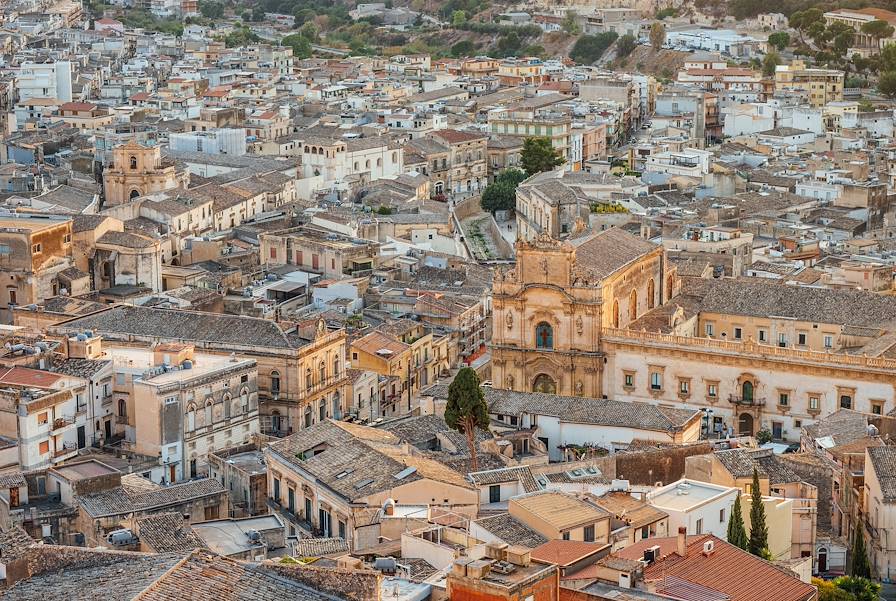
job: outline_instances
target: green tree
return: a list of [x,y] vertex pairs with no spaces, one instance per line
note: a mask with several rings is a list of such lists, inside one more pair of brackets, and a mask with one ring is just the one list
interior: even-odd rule
[[896,71],[896,44],[888,44],[881,50],[878,59],[878,68],[881,73],[892,71]]
[[544,57],[546,53],[546,49],[542,45],[538,44],[531,44],[523,48],[522,52],[524,56],[531,57]]
[[766,518],[759,481],[758,471],[754,467],[751,492],[750,525],[751,523],[750,534],[748,544],[748,551],[754,555],[762,558],[768,549],[768,530],[766,522]]
[[849,593],[857,601],[879,601],[879,597],[881,585],[867,578],[848,576],[842,576],[833,581],[836,587]]
[[592,64],[601,58],[608,47],[617,39],[618,35],[614,32],[605,32],[595,35],[583,35],[578,38],[569,54],[570,58],[576,62],[582,64]]
[[311,43],[317,42],[319,37],[319,32],[318,28],[314,23],[309,21],[305,23],[298,29],[297,33],[306,39]]
[[[896,29],[886,21],[880,19],[864,23],[861,27],[861,32],[872,37],[877,42],[882,39],[889,38],[891,37]],[[879,47],[879,43],[875,43],[875,47]]]
[[810,29],[816,24],[820,24],[823,28],[824,22],[823,12],[819,9],[815,8],[811,8],[804,11],[798,11],[791,14],[788,21],[791,28],[795,29],[798,33],[802,44],[805,44],[804,35],[807,35]]
[[574,35],[580,33],[580,27],[578,23],[578,16],[576,12],[568,9],[563,19],[561,25],[563,31],[568,34]]
[[210,1],[211,2],[199,2],[199,9],[202,16],[211,19],[220,19],[224,17],[224,6],[222,3]]
[[452,26],[456,28],[461,28],[467,21],[467,17],[465,11],[461,10],[457,10],[452,13]]
[[790,43],[790,34],[786,32],[776,32],[768,35],[768,43],[775,47],[780,51],[785,49]]
[[881,74],[878,80],[877,88],[880,93],[891,99],[896,98],[896,71],[888,71]]
[[496,53],[502,57],[513,56],[518,53],[522,46],[521,38],[516,31],[510,31],[498,37],[498,42],[496,48]]
[[450,54],[454,57],[459,58],[470,56],[475,52],[476,48],[475,44],[469,40],[461,40],[453,45],[450,50]]
[[855,596],[844,590],[836,586],[832,581],[828,581],[818,578],[812,578],[812,584],[818,588],[818,601],[855,601]]
[[530,176],[540,172],[549,171],[563,164],[565,160],[556,149],[553,148],[551,140],[546,137],[529,137],[524,140],[523,147],[521,154],[521,164],[526,173]]
[[774,75],[776,68],[781,62],[781,56],[776,52],[772,51],[765,56],[762,62],[762,69],[763,75],[768,76]]
[[448,388],[448,398],[445,413],[446,424],[451,428],[466,435],[471,455],[471,464],[473,472],[478,470],[478,461],[475,443],[475,428],[487,429],[489,423],[488,410],[480,384],[479,375],[471,368],[465,367],[460,370]]
[[848,575],[854,577],[870,579],[872,575],[871,572],[871,567],[866,550],[864,536],[861,527],[856,527],[852,547],[849,559],[848,571]]
[[666,29],[662,22],[656,21],[651,26],[649,33],[649,40],[651,45],[655,51],[659,51],[663,46],[666,40]]
[[744,550],[748,549],[748,541],[742,514],[740,495],[738,495],[735,500],[729,519],[727,530],[727,541],[731,544],[736,546]]
[[480,202],[482,208],[493,213],[499,210],[514,210],[516,202],[515,192],[518,184],[523,181],[527,177],[525,173],[518,169],[505,169],[498,174],[494,182],[488,185],[483,192]]
[[616,53],[617,57],[622,58],[628,57],[630,55],[637,45],[637,40],[632,34],[625,34],[618,39],[616,43]]
[[236,28],[224,38],[226,47],[240,47],[255,43],[261,40],[257,35],[246,27]]
[[292,47],[293,51],[293,56],[297,58],[308,58],[312,56],[312,50],[310,41],[305,37],[297,33],[284,37],[281,41],[281,45]]

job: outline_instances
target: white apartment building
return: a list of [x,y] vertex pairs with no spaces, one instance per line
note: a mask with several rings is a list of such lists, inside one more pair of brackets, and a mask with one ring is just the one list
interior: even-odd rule
[[208,453],[249,442],[251,436],[260,432],[258,411],[257,366],[254,360],[195,353],[193,344],[167,343],[158,345],[152,349],[115,347],[107,349],[106,355],[113,360],[115,372],[115,406],[118,413],[118,422],[123,425],[128,446],[138,453],[158,457],[165,468],[162,478],[165,483],[178,482],[208,473]]
[[54,98],[63,102],[72,102],[72,70],[71,63],[67,61],[57,61],[52,63],[24,63],[20,66],[16,75],[16,87],[20,101],[32,98]]
[[244,129],[230,128],[219,128],[206,131],[196,132],[173,133],[169,135],[169,144],[172,151],[182,153],[202,153],[206,154],[240,156],[245,155],[247,151],[246,135]]
[[676,176],[688,177],[702,180],[703,176],[709,173],[712,155],[710,152],[697,149],[686,149],[675,152],[663,152],[654,154],[648,157],[645,171],[651,173],[661,173]]
[[394,178],[403,173],[403,154],[400,147],[387,138],[351,138],[347,139],[308,139],[302,143],[301,166],[303,178],[321,177],[325,187],[343,183],[347,177],[362,176],[369,181]]
[[739,492],[737,488],[723,486],[687,479],[682,479],[676,482],[661,487],[647,494],[647,503],[669,514],[669,530],[674,533],[681,527],[686,528],[688,535],[711,534],[727,541],[727,525],[734,502]]
[[86,446],[86,440],[79,435],[86,423],[87,413],[86,387],[82,379],[70,376],[18,366],[11,368],[2,368],[0,375],[0,434],[18,440],[19,469],[27,471],[49,467],[76,456],[79,448]]

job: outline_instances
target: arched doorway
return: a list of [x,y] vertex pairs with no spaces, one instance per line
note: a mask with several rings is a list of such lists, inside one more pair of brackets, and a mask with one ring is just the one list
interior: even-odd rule
[[742,383],[742,398],[743,402],[748,403],[752,403],[754,396],[754,387],[751,381],[747,380]]
[[614,300],[613,309],[613,328],[619,328],[619,305],[618,300]]
[[666,295],[667,301],[673,297],[673,277],[670,273],[666,278]]
[[819,548],[817,556],[817,572],[822,573],[827,572],[827,549],[823,547]]
[[546,374],[540,374],[534,379],[532,388],[533,392],[537,392],[549,394],[556,394],[556,382],[552,377]]
[[140,192],[138,190],[134,189],[130,192],[129,199],[132,200],[139,197],[140,196]]
[[647,292],[647,309],[653,309],[655,304],[655,286],[654,279],[652,278],[648,281]]
[[281,418],[280,414],[278,410],[273,410],[271,416],[271,430],[276,433],[279,433],[281,429]]
[[748,413],[742,413],[739,418],[739,435],[744,436],[752,436],[754,432],[754,419],[752,415]]
[[629,303],[629,323],[630,323],[636,320],[638,316],[638,296],[636,290],[632,290],[630,294]]

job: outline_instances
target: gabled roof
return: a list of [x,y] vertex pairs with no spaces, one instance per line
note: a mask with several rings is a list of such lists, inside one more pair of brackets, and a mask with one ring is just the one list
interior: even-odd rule
[[126,338],[130,335],[170,341],[191,342],[206,342],[243,347],[252,346],[261,348],[290,349],[298,347],[277,323],[266,319],[192,311],[149,308],[125,305],[116,305],[109,309],[57,324],[55,328],[68,333],[92,330],[111,339]]
[[777,484],[801,482],[802,478],[791,469],[782,459],[775,455],[771,449],[760,449],[754,450],[743,448],[716,451],[714,455],[731,475],[735,478],[751,478],[755,467],[760,477],[767,477],[770,484]]
[[563,567],[573,564],[597,553],[608,546],[601,543],[555,539],[547,542],[531,550],[531,558],[540,562],[554,564]]
[[181,514],[174,512],[169,512],[147,516],[137,520],[137,533],[142,543],[148,545],[155,553],[182,552],[206,548],[205,543],[184,520]]
[[[299,568],[268,563],[262,564],[243,563],[199,549],[186,555],[173,553],[153,554],[85,549],[44,545],[41,551],[49,562],[61,568],[31,577],[0,593],[0,598],[21,601],[45,601],[49,599],[125,601],[168,601],[184,599],[215,599],[219,601],[281,601],[286,598],[295,601],[310,601],[335,600],[343,598],[314,589],[300,582]],[[60,556],[68,561],[59,562]]]
[[18,601],[46,601],[50,599],[65,599],[75,601],[92,601],[99,598],[108,601],[130,601],[179,563],[181,556],[174,554],[161,555],[88,549],[79,549],[61,562],[51,555],[55,551],[52,545],[39,546],[40,554],[47,554],[51,565],[56,565],[56,570],[39,573],[28,579],[17,582],[10,588],[0,592],[0,598]]
[[549,541],[544,536],[517,520],[507,512],[493,516],[485,517],[475,520],[474,523],[500,540],[511,545],[517,545],[530,548],[534,548]]
[[445,129],[436,131],[430,134],[450,144],[455,144],[486,139],[487,135],[480,132],[472,132],[459,130]]
[[[655,581],[660,588],[664,585],[667,578],[671,577],[723,593],[732,601],[807,601],[815,598],[817,592],[814,586],[804,583],[794,574],[776,566],[712,535],[687,536],[684,558],[677,554],[677,537],[653,538],[640,541],[619,551],[615,556],[630,560],[640,560],[646,549],[655,545],[660,547],[660,559],[643,568],[645,581]],[[714,551],[707,555],[703,553],[704,542],[713,542]]]
[[401,440],[392,433],[375,428],[331,420],[326,420],[272,444],[266,452],[275,454],[279,460],[314,477],[317,481],[348,501],[355,501],[412,482],[427,479],[470,490],[474,487],[460,473],[433,459],[408,452],[401,445]]
[[[541,393],[512,391],[490,387],[482,387],[483,393],[491,414],[518,415],[525,413],[554,416],[565,422],[669,432],[678,431],[695,419],[699,418],[700,413],[697,409],[672,408],[657,406],[649,403],[620,401],[582,397],[553,395]],[[447,399],[448,383],[435,385],[425,390],[424,394],[440,399]]]
[[525,492],[534,492],[541,489],[531,472],[529,466],[515,466],[504,468],[474,472],[468,475],[469,479],[476,485],[481,486],[513,482],[519,482]]
[[509,501],[513,514],[513,506],[516,505],[559,531],[583,525],[590,524],[603,519],[609,519],[610,515],[607,511],[587,501],[567,493],[556,491],[541,491],[515,497]]
[[598,233],[590,237],[572,241],[576,248],[575,254],[577,265],[599,279],[612,275],[616,271],[659,248],[656,244],[633,235],[620,228],[614,227]]
[[132,486],[121,486],[96,493],[78,496],[78,502],[87,514],[94,518],[107,517],[147,510],[164,508],[191,500],[222,494],[226,489],[215,479],[203,478],[169,486],[146,490],[139,490]]
[[881,446],[867,448],[867,453],[880,486],[882,494],[886,503],[896,503],[896,447],[890,446]]

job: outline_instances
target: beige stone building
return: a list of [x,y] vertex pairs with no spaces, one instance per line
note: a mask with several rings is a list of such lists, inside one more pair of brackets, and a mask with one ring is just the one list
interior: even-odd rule
[[[745,496],[751,493],[753,469],[757,469],[762,496],[771,498],[766,502],[773,510],[778,509],[780,504],[772,501],[791,501],[786,506],[791,512],[790,519],[778,518],[784,523],[789,522],[790,529],[786,537],[782,537],[774,549],[776,558],[783,553],[783,540],[788,542],[786,558],[812,557],[815,549],[818,514],[818,489],[795,472],[786,458],[775,455],[770,449],[731,449],[685,458],[685,477],[740,489]],[[742,505],[749,514],[749,503],[742,501]]]
[[510,389],[650,402],[661,405],[706,409],[713,433],[728,431],[747,435],[767,429],[776,440],[798,440],[800,428],[841,408],[884,414],[894,409],[894,360],[884,355],[892,345],[890,334],[896,300],[868,292],[797,287],[759,280],[679,278],[661,248],[616,228],[596,234],[588,233],[561,242],[546,236],[518,244],[515,268],[496,274],[493,299],[492,378],[496,385]]
[[239,444],[248,443],[251,437],[259,432],[257,376],[257,365],[253,359],[231,359],[225,356],[195,353],[195,345],[179,343],[163,343],[150,348],[110,347],[105,354],[115,363],[114,407],[117,428],[123,431],[127,445],[138,453],[149,456],[158,456],[165,466],[164,482],[169,484],[208,474],[208,454]]
[[889,446],[866,447],[863,497],[860,516],[863,533],[867,541],[866,545],[874,574],[877,578],[891,581],[896,573],[896,549],[889,540],[889,532],[896,527],[896,466],[896,448]]
[[597,505],[568,493],[556,491],[538,491],[511,498],[508,502],[508,512],[514,518],[550,540],[558,539],[588,542],[609,543],[611,514]]
[[135,346],[150,348],[157,344],[176,342],[194,345],[204,353],[252,359],[257,362],[260,426],[264,433],[282,436],[332,416],[336,410],[343,411],[346,404],[345,390],[346,384],[345,368],[346,338],[344,330],[328,331],[322,320],[287,328],[265,319],[179,310],[154,309],[134,306],[117,305],[57,324],[50,330],[55,333],[73,334],[89,330],[102,335],[106,345]]
[[111,205],[119,205],[138,197],[179,187],[187,188],[188,172],[178,173],[174,163],[161,157],[161,150],[159,146],[144,147],[135,141],[131,141],[113,150],[113,160],[104,173],[104,183],[105,203]]
[[458,130],[446,129],[436,131],[429,135],[429,139],[436,144],[425,147],[416,147],[428,149],[426,158],[432,163],[431,177],[433,194],[447,194],[466,195],[478,192],[487,185],[487,136],[484,134]]
[[[423,326],[411,321],[412,326],[399,331],[376,330],[352,342],[350,348],[352,368],[373,371],[386,378],[386,382],[381,386],[379,404],[380,411],[384,414],[402,414],[411,411],[413,401],[421,389],[435,382],[444,364],[440,359],[444,356],[434,349],[439,346],[438,339],[447,338],[423,331]],[[402,326],[406,319],[396,324]]]
[[604,328],[624,328],[644,313],[660,304],[663,293],[663,274],[670,269],[665,263],[661,247],[617,229],[609,229],[595,236],[578,237],[574,242],[560,242],[543,234],[530,243],[517,243],[517,264],[512,271],[496,273],[493,298],[493,380],[497,386],[515,390],[534,391],[571,396],[600,397],[603,393],[601,373],[604,369],[601,333]]
[[347,541],[351,550],[370,547],[381,542],[381,512],[391,516],[399,499],[402,505],[427,506],[473,517],[478,509],[479,493],[475,486],[462,475],[441,463],[417,453],[391,432],[344,422],[326,420],[299,434],[288,437],[266,448],[264,452],[268,471],[268,497],[275,503],[278,514],[283,517],[291,534],[303,531],[325,537],[339,537]]
[[811,106],[816,107],[822,107],[828,103],[843,100],[844,72],[839,70],[806,67],[803,61],[796,60],[787,65],[778,65],[775,74],[775,92],[798,92],[805,94]]
[[64,217],[41,215],[17,214],[0,218],[0,276],[3,282],[0,286],[0,315],[7,324],[12,320],[11,307],[17,305],[28,305],[59,293],[64,284],[60,284],[60,274],[72,266],[72,219]]

